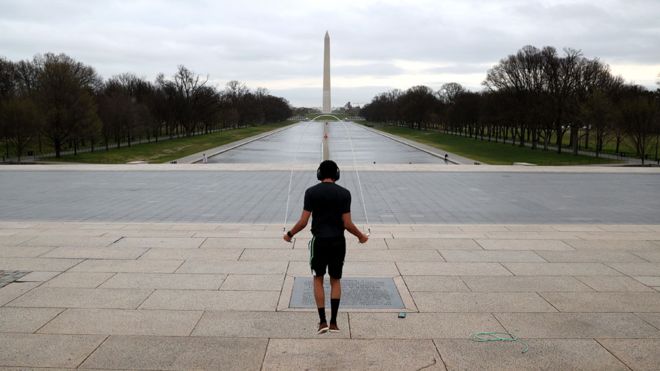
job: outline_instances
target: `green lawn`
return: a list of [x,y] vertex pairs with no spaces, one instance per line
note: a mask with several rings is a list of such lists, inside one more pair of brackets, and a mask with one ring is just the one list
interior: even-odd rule
[[515,162],[525,162],[540,165],[575,165],[596,164],[615,163],[619,161],[588,156],[577,156],[567,153],[558,154],[553,151],[533,150],[527,147],[514,146],[510,144],[497,143],[472,139],[464,137],[442,133],[438,131],[422,131],[413,129],[368,123],[377,129],[441,149],[445,151],[470,158],[485,164],[502,165],[510,165]]
[[186,137],[157,142],[139,144],[107,151],[101,149],[94,152],[63,156],[59,159],[50,158],[46,160],[86,163],[111,164],[126,163],[132,161],[145,161],[151,163],[164,163],[203,151],[275,129],[291,124],[291,120],[279,123],[229,130],[190,137]]

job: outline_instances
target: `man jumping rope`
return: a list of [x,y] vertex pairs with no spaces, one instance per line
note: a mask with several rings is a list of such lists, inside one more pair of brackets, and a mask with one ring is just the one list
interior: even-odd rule
[[[290,242],[293,236],[306,227],[311,214],[312,226],[311,230],[313,237],[309,243],[311,272],[314,277],[314,295],[320,320],[317,334],[328,332],[338,332],[337,317],[341,294],[341,286],[340,282],[346,250],[346,242],[344,236],[345,229],[358,238],[360,243],[366,243],[369,237],[364,234],[353,224],[350,213],[351,195],[349,191],[335,183],[340,177],[340,172],[336,163],[330,160],[326,160],[321,163],[317,171],[317,179],[322,182],[305,190],[304,209],[300,218],[293,228],[284,235],[284,240]],[[331,317],[329,327],[325,315],[325,296],[323,284],[326,267],[330,276],[331,292]]]

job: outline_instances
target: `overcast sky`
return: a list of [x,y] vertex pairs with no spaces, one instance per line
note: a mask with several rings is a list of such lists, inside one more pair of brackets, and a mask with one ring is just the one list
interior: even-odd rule
[[160,72],[171,75],[180,63],[197,73],[209,76],[220,89],[230,80],[244,81],[250,88],[265,87],[273,94],[283,96],[296,106],[321,106],[323,36],[327,29],[331,35],[332,106],[367,103],[377,93],[393,88],[405,89],[420,83],[437,89],[445,82],[457,82],[478,91],[489,67],[526,45],[580,48],[585,56],[599,58],[627,80],[653,88],[660,72],[660,0],[593,0],[589,1],[485,0],[441,1],[437,0],[375,1],[354,0],[296,1],[209,0],[169,1],[136,0],[128,1],[98,0],[0,0],[0,55],[12,60],[26,59],[43,52],[65,53],[95,68],[104,78],[130,71],[151,80]]

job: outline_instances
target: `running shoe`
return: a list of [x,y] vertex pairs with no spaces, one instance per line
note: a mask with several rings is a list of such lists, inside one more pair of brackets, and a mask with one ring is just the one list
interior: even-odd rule
[[318,334],[322,334],[326,333],[329,329],[328,324],[325,322],[321,322],[320,324],[319,322],[319,327],[317,333]]
[[331,323],[329,326],[329,332],[336,333],[334,332],[339,332],[340,330],[337,325],[336,323]]

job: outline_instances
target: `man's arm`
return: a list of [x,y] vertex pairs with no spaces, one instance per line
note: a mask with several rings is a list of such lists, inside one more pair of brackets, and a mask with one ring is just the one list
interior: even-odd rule
[[352,221],[351,215],[349,211],[348,213],[346,213],[342,214],[342,219],[344,224],[344,228],[352,234],[357,237],[360,243],[366,243],[369,237],[364,234],[356,227]]
[[[299,220],[290,231],[292,236],[294,235],[306,227],[307,224],[311,215],[311,211],[303,210],[303,211]],[[285,241],[290,242],[292,237],[290,237],[287,232],[283,237]]]

